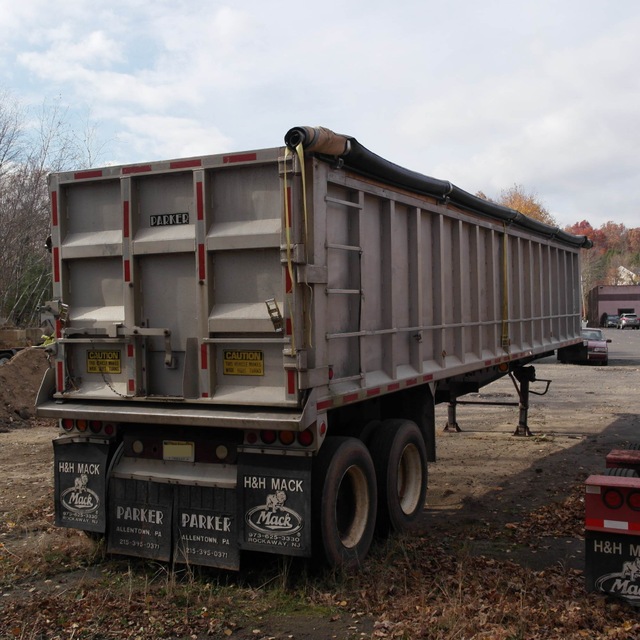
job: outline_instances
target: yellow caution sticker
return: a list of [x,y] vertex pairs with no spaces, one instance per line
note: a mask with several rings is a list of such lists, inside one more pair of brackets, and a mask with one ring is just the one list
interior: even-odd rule
[[87,353],[87,373],[106,374],[121,374],[121,352],[118,350],[89,350]]
[[223,351],[223,373],[227,375],[252,376],[264,376],[264,352],[257,350],[235,350],[227,349]]

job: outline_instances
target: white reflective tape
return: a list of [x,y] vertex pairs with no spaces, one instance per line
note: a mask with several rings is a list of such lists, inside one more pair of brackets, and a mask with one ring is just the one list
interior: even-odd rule
[[608,520],[604,520],[604,526],[605,528],[621,530],[628,530],[629,526],[628,522],[614,521]]

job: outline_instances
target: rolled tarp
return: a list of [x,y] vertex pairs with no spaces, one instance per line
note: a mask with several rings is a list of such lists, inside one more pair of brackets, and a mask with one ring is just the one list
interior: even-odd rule
[[402,167],[379,156],[360,144],[354,137],[336,133],[324,127],[298,126],[287,131],[284,140],[289,149],[295,149],[300,143],[306,151],[316,154],[320,158],[335,162],[335,158],[340,158],[344,166],[360,174],[379,179],[410,190],[450,201],[459,207],[489,216],[502,222],[512,224],[581,248],[590,248],[592,243],[587,236],[572,235],[561,229],[528,217],[521,213],[498,204],[475,196],[444,180],[437,179]]

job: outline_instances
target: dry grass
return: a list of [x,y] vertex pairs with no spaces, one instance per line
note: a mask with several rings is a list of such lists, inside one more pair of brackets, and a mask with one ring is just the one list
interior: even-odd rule
[[505,640],[549,638],[631,638],[640,636],[637,612],[626,604],[585,592],[582,572],[559,564],[535,572],[506,559],[473,555],[469,542],[470,535],[505,545],[522,545],[543,535],[579,535],[582,508],[579,490],[563,504],[549,506],[504,529],[454,529],[444,538],[427,535],[379,542],[361,572],[349,575],[316,570],[304,562],[259,555],[248,559],[255,568],[236,574],[189,567],[174,568],[160,563],[111,559],[81,533],[52,528],[49,514],[34,513],[35,528],[25,518],[4,534],[0,553],[0,637],[34,639],[129,638],[133,639],[180,638],[324,638],[485,639]]

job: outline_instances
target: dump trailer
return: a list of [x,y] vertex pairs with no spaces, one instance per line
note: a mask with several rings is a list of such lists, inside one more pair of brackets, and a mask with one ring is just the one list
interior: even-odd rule
[[332,566],[354,567],[366,556],[374,532],[411,531],[424,509],[428,461],[435,458],[434,404],[454,401],[507,374],[527,385],[533,380],[531,362],[580,341],[580,249],[591,245],[587,237],[574,236],[467,193],[453,184],[401,168],[366,149],[356,139],[321,128],[297,127],[287,132],[283,147],[52,174],[50,178],[53,297],[42,310],[55,336],[51,363],[36,401],[38,416],[59,419],[60,434],[55,440],[55,523],[106,538],[107,552],[238,570],[243,549],[305,557],[320,555]]

